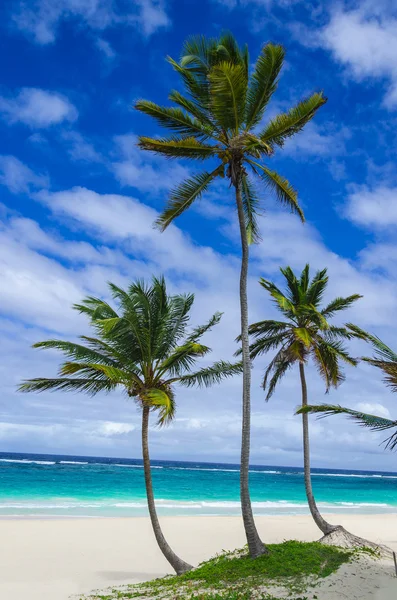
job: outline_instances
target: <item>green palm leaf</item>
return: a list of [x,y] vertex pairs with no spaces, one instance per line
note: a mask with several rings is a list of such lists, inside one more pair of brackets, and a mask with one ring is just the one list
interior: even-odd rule
[[282,204],[290,208],[290,210],[298,215],[303,223],[305,219],[303,212],[299,205],[296,191],[287,180],[276,172],[269,169],[266,167],[250,159],[246,161],[253,167],[255,171],[270,190],[275,194],[278,201]]
[[169,388],[167,392],[162,389],[154,388],[150,388],[141,393],[141,398],[144,403],[151,408],[157,409],[159,413],[158,424],[159,426],[163,426],[172,421],[175,415],[175,410],[176,408],[174,398],[172,392]]
[[253,74],[252,74],[248,90],[247,99],[246,118],[245,120],[247,129],[259,124],[268,103],[277,87],[277,79],[281,70],[284,60],[285,52],[282,46],[278,45],[268,44],[263,47],[257,60]]
[[200,160],[204,160],[216,156],[216,149],[212,146],[204,144],[194,137],[185,138],[172,138],[158,139],[141,136],[139,139],[138,146],[142,149],[151,151],[169,158],[179,158]]
[[339,297],[336,298],[325,307],[321,312],[326,317],[332,317],[335,313],[348,308],[355,302],[363,296],[355,294],[345,298]]
[[224,62],[213,67],[209,74],[211,105],[211,110],[216,120],[225,130],[229,130],[237,134],[240,126],[244,120],[245,102],[247,90],[247,76],[244,67],[240,65],[235,65],[229,62]]
[[322,93],[316,93],[307,99],[300,102],[288,112],[283,114],[278,115],[275,119],[271,120],[269,125],[257,136],[264,142],[282,147],[287,139],[299,133],[304,127],[314,116],[318,109],[325,104],[327,100]]
[[[297,410],[297,414],[308,413],[315,414],[319,414],[321,419],[328,416],[344,414],[356,421],[363,427],[368,428],[373,431],[384,431],[393,428],[397,428],[397,421],[350,409],[342,407],[339,405],[308,405]],[[397,432],[384,441],[387,449],[394,450],[397,446]]]
[[88,379],[78,378],[63,378],[36,378],[24,381],[18,387],[18,391],[25,393],[36,392],[72,391],[77,392],[77,391],[86,393],[90,395],[95,395],[100,392],[109,392],[114,390],[118,385],[104,378],[102,380],[89,378]]
[[187,387],[197,386],[201,387],[216,384],[214,383],[219,383],[224,379],[235,375],[242,374],[242,362],[235,363],[231,363],[224,361],[218,361],[211,366],[205,367],[198,371],[181,377],[178,379],[178,383]]
[[198,118],[192,118],[179,108],[173,107],[163,107],[149,101],[144,100],[140,100],[135,103],[135,108],[139,111],[144,113],[154,118],[157,123],[182,135],[187,136],[201,138],[210,138],[214,129],[205,125]]
[[245,221],[245,225],[247,234],[247,238],[248,244],[259,243],[261,239],[257,218],[259,211],[260,203],[255,189],[248,176],[243,174],[241,181],[241,188]]
[[186,343],[192,342],[196,342],[207,332],[211,330],[214,326],[220,322],[223,313],[217,311],[209,320],[206,324],[197,327],[193,329],[192,333],[186,338]]
[[172,221],[190,207],[193,202],[197,199],[206,191],[213,180],[219,174],[219,166],[213,172],[204,172],[196,175],[191,178],[186,180],[171,192],[166,208],[157,220],[156,224],[162,232],[170,225]]

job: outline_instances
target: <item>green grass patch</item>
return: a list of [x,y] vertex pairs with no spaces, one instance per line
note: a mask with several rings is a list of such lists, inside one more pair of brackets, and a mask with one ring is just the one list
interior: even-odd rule
[[136,584],[113,590],[109,596],[91,596],[96,600],[128,600],[146,598],[200,600],[249,600],[253,597],[257,600],[278,600],[271,594],[272,586],[279,586],[289,591],[291,600],[307,600],[302,594],[310,587],[317,584],[319,580],[332,574],[343,564],[350,561],[356,552],[314,542],[287,541],[280,544],[268,545],[269,553],[253,559],[247,554],[247,549],[231,552],[225,552],[201,564],[195,569],[179,576],[170,576],[140,584]]
[[185,581],[200,580],[212,585],[221,581],[231,583],[247,578],[274,579],[308,576],[313,575],[320,577],[325,577],[329,575],[350,559],[352,552],[342,550],[338,548],[321,544],[317,542],[309,543],[294,541],[287,541],[281,544],[268,545],[269,553],[252,560],[248,555],[233,557],[233,553],[226,553],[202,564],[196,569],[176,578],[181,583]]

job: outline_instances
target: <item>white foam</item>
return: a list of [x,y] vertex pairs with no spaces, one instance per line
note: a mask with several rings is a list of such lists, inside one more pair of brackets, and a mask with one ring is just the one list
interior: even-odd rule
[[57,463],[54,461],[43,461],[39,460],[15,459],[0,459],[0,462],[12,463],[25,464],[39,464],[50,465],[54,465]]

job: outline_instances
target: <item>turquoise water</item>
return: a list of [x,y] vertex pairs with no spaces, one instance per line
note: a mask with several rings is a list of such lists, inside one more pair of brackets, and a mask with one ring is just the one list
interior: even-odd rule
[[[142,464],[140,460],[0,453],[0,516],[47,516],[80,517],[142,516],[147,515]],[[166,461],[153,461],[153,481],[159,514],[180,515],[239,515],[239,474],[237,465],[210,463],[190,463]],[[319,505],[324,513],[397,513],[397,473],[313,469],[313,488]],[[305,500],[302,468],[262,466],[251,466],[250,483],[254,512],[259,515],[278,514],[304,514],[308,512]]]

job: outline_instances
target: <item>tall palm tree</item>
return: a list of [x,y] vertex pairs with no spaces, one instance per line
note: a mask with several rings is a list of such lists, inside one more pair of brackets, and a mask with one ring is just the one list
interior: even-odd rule
[[[397,422],[390,419],[335,405],[308,405],[297,412],[315,413],[319,414],[323,417],[340,414],[344,414],[361,425],[373,431],[385,431],[391,429],[396,429],[396,431],[383,442],[386,449],[393,450],[397,448]],[[371,358],[367,357],[361,359],[382,370],[385,376],[384,381],[392,390],[393,392],[397,392],[397,354],[385,344],[376,336],[367,333],[356,326],[351,324],[347,326],[356,334],[363,339],[372,342],[375,350],[375,356]]]
[[[250,325],[249,333],[255,340],[250,347],[251,359],[274,350],[278,350],[266,369],[263,381],[267,401],[271,398],[278,384],[287,371],[297,364],[299,368],[301,387],[301,398],[302,408],[308,405],[308,397],[305,368],[309,360],[313,361],[325,383],[326,391],[339,385],[344,379],[340,362],[355,366],[357,362],[347,351],[342,340],[348,340],[359,335],[347,328],[331,325],[328,320],[338,312],[348,308],[362,296],[355,294],[346,298],[338,297],[321,309],[322,299],[328,283],[327,269],[320,270],[310,279],[309,265],[306,265],[298,279],[290,267],[280,269],[286,281],[287,288],[284,293],[272,282],[262,278],[259,283],[269,294],[286,321],[266,320]],[[306,493],[310,511],[316,524],[325,535],[339,528],[330,524],[323,518],[316,504],[312,489],[311,476],[308,415],[304,411],[302,415],[303,435],[304,475]]]
[[25,381],[18,388],[23,392],[64,391],[80,391],[93,395],[102,392],[110,392],[118,388],[123,389],[127,396],[135,400],[142,413],[142,451],[148,508],[156,540],[163,554],[179,575],[192,567],[176,555],[164,538],[157,515],[154,499],[148,443],[149,417],[151,412],[156,412],[158,416],[157,425],[163,426],[171,422],[175,415],[175,385],[190,386],[208,386],[219,382],[224,378],[241,372],[241,364],[232,364],[220,361],[194,372],[193,368],[197,360],[210,352],[210,348],[200,342],[201,337],[220,321],[221,313],[215,313],[207,323],[188,332],[189,315],[194,299],[193,294],[168,296],[164,279],[153,278],[152,286],[148,286],[138,280],[125,290],[113,284],[109,284],[110,291],[118,307],[118,312],[106,302],[98,298],[88,297],[74,308],[88,317],[94,336],[80,336],[82,343],[54,340],[35,343],[34,348],[57,349],[68,358],[61,366],[58,378],[38,378]]
[[173,135],[163,138],[139,137],[139,148],[171,158],[211,162],[209,170],[196,173],[183,181],[171,191],[167,205],[156,224],[164,231],[173,220],[190,207],[219,178],[227,178],[234,191],[241,241],[242,253],[240,285],[241,329],[243,356],[242,444],[241,449],[240,490],[243,517],[248,546],[252,557],[258,556],[266,551],[257,531],[253,517],[249,489],[250,423],[250,388],[251,378],[249,352],[247,284],[249,245],[260,240],[257,217],[261,208],[260,198],[252,180],[252,176],[263,184],[268,191],[273,193],[278,201],[304,220],[303,213],[298,203],[296,191],[285,178],[265,164],[278,148],[282,148],[286,140],[302,130],[326,101],[321,92],[315,93],[286,112],[278,115],[265,124],[263,120],[266,109],[278,85],[278,80],[284,59],[284,49],[281,45],[268,44],[263,47],[252,72],[247,47],[240,48],[232,35],[227,33],[214,40],[200,36],[192,37],[185,42],[180,62],[167,58],[181,80],[183,92],[174,90],[168,95],[173,106],[160,106],[150,101],[140,100],[135,105],[136,109],[150,116],[160,125],[170,130]]

